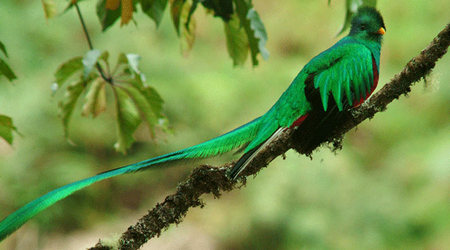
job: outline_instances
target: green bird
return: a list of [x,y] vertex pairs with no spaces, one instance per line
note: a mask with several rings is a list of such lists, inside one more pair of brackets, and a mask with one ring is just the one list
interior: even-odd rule
[[113,177],[146,169],[166,163],[180,160],[212,157],[239,148],[243,148],[243,155],[233,167],[229,173],[230,179],[235,179],[259,151],[282,131],[288,128],[296,128],[295,136],[299,142],[299,152],[311,152],[320,142],[322,138],[326,138],[333,130],[335,125],[350,108],[357,106],[367,99],[377,86],[379,75],[380,49],[385,28],[383,18],[376,9],[369,7],[360,7],[352,20],[350,33],[328,49],[313,58],[298,74],[284,93],[268,112],[250,122],[227,133],[197,145],[115,169],[63,186],[48,193],[27,204],[8,216],[0,222],[0,242],[37,214],[62,199],[94,183]]

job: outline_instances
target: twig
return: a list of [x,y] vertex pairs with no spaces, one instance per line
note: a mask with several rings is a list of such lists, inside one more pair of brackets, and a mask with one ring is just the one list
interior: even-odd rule
[[[167,196],[163,202],[159,203],[133,226],[129,227],[122,235],[117,244],[119,249],[138,249],[151,238],[159,235],[172,224],[180,223],[190,207],[205,206],[199,196],[206,194],[212,194],[217,198],[225,191],[229,191],[245,185],[247,176],[255,174],[277,157],[291,148],[295,148],[295,141],[292,140],[294,130],[288,130],[273,142],[258,155],[254,159],[241,175],[245,177],[233,182],[226,177],[227,169],[234,164],[232,162],[221,167],[213,167],[205,165],[196,168],[188,178],[178,186],[175,194]],[[450,43],[450,24],[448,24],[421,53],[408,62],[402,71],[398,74],[366,103],[353,111],[352,116],[343,122],[331,137],[322,142],[333,142],[354,127],[363,121],[371,118],[377,113],[385,110],[388,104],[402,95],[409,93],[413,84],[431,72],[436,62],[445,54]],[[92,249],[111,249],[111,247],[103,245],[101,241]]]
[[[92,50],[94,49],[89,33],[80,9],[77,2],[75,0],[74,4],[77,13],[84,32],[86,38],[88,43],[89,49]],[[102,78],[103,79],[107,82],[111,84],[113,84],[113,80],[111,77],[107,77],[105,74],[103,69],[99,63],[97,61],[96,66],[96,67],[100,74]]]

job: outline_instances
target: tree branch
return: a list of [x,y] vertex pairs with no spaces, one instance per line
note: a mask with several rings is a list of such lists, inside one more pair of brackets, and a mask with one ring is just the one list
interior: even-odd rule
[[[215,198],[220,197],[221,193],[242,187],[246,182],[246,177],[255,174],[265,167],[274,159],[288,150],[296,146],[293,136],[294,130],[288,129],[283,134],[261,151],[241,174],[241,178],[237,181],[232,181],[227,178],[226,172],[234,163],[228,163],[221,167],[201,166],[193,170],[192,174],[185,181],[178,185],[176,193],[166,197],[164,201],[159,203],[133,226],[129,227],[122,235],[117,244],[119,249],[138,249],[151,238],[157,237],[172,224],[180,224],[190,207],[205,206],[200,197],[204,194],[213,194]],[[410,92],[412,85],[431,72],[435,65],[436,61],[446,54],[450,41],[450,24],[447,25],[420,54],[409,61],[401,72],[393,77],[391,81],[375,94],[364,104],[352,111],[352,115],[342,122],[331,137],[322,142],[327,143],[340,141],[343,135],[363,121],[371,118],[377,113],[385,110],[388,104],[402,95]],[[92,249],[110,249],[111,247],[103,245],[101,241]]]

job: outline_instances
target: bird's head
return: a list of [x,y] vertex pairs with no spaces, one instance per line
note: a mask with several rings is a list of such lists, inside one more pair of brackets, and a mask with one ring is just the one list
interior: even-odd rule
[[380,42],[381,43],[383,34],[384,35],[386,31],[383,19],[381,15],[375,8],[369,7],[360,7],[355,15],[352,19],[351,24],[350,36],[356,37],[361,39]]

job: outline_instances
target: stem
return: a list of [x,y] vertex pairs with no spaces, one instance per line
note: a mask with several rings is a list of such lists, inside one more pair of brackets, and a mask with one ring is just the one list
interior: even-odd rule
[[[93,46],[92,42],[83,17],[81,13],[80,9],[77,2],[75,2],[74,5],[79,18],[86,38],[88,43],[89,49],[92,50],[94,49]],[[96,66],[96,67],[100,74],[102,78],[102,79],[111,84],[113,84],[113,80],[111,77],[107,77],[105,74],[103,69],[99,63],[97,61]]]

